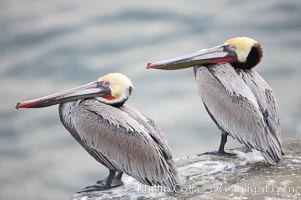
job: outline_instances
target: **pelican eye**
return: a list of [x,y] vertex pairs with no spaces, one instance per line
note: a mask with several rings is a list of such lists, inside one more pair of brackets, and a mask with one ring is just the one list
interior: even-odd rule
[[110,82],[108,81],[103,81],[102,84],[104,87],[109,87],[110,86]]
[[234,45],[230,44],[228,47],[228,49],[232,51],[236,51],[237,48],[236,45]]

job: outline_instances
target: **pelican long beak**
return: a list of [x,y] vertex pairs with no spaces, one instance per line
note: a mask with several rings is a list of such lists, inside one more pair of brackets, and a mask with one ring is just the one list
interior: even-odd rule
[[187,68],[195,66],[202,65],[214,64],[222,62],[237,62],[238,60],[237,55],[233,46],[227,45],[221,45],[211,48],[207,49],[203,49],[197,52],[183,56],[178,57],[165,60],[153,63],[149,63],[146,67],[147,69],[151,68],[155,69],[170,70],[174,70]]
[[111,94],[111,91],[108,86],[104,86],[103,81],[95,81],[90,83],[89,83],[69,90],[51,95],[22,102],[15,105],[15,109],[24,108],[37,108],[46,107],[66,102],[71,101],[82,99],[97,97],[101,97],[106,96]]

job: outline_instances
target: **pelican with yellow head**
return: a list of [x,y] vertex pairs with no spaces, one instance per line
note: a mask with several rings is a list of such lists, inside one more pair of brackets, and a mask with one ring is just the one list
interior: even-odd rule
[[97,181],[97,185],[86,187],[80,192],[88,192],[97,190],[104,190],[119,186],[123,184],[121,180],[123,173],[130,175],[143,184],[152,185],[162,184],[175,191],[180,186],[181,182],[167,142],[163,134],[154,122],[129,105],[125,104],[132,92],[133,85],[130,79],[124,75],[119,73],[110,73],[90,83],[66,91],[16,104],[15,108],[40,108],[59,104],[59,113],[60,119],[63,125],[84,149],[96,160],[109,169],[109,175],[105,180]]
[[279,110],[272,89],[256,71],[254,68],[261,60],[262,56],[262,49],[259,42],[249,37],[236,37],[226,41],[221,45],[216,46],[212,48],[203,49],[191,54],[148,64],[146,68],[151,69],[173,70],[193,67],[199,94],[208,113],[221,132],[221,142],[218,151],[213,153],[220,155],[232,155],[224,151],[224,147],[227,141],[227,135],[231,136],[248,147],[253,148],[261,152],[263,156],[270,164],[275,165],[282,159],[282,144],[279,117]]

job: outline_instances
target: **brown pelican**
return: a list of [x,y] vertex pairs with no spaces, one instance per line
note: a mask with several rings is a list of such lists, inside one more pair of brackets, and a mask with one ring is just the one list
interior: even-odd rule
[[246,37],[236,37],[227,41],[222,45],[207,49],[203,49],[195,53],[179,57],[148,64],[147,68],[171,70],[193,67],[199,93],[208,113],[217,126],[221,131],[221,142],[217,154],[227,154],[224,150],[225,143],[227,142],[227,135],[231,136],[248,147],[253,148],[261,152],[263,156],[269,163],[274,165],[280,161],[282,157],[282,149],[278,107],[271,88],[255,70],[254,67],[260,62],[262,55],[261,45],[253,39]]
[[118,73],[110,73],[98,79],[98,80],[67,91],[31,100],[16,104],[16,109],[21,108],[40,108],[59,104],[59,114],[61,122],[82,147],[95,159],[109,169],[109,175],[106,180],[98,181],[98,185],[87,187],[80,192],[99,190],[103,190],[122,185],[121,177],[124,172],[133,177],[143,184],[150,185],[164,185],[174,190],[180,185],[180,179],[176,167],[172,158],[171,151],[163,134],[155,123],[150,119],[146,117],[134,108],[124,104],[131,94],[133,86],[129,78],[122,74]]

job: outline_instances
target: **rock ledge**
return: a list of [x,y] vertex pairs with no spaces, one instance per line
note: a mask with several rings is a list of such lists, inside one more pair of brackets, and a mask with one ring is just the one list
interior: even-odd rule
[[150,187],[141,184],[130,177],[124,176],[124,186],[106,191],[76,194],[70,199],[75,200],[82,199],[87,200],[110,199],[163,199],[168,200],[187,199],[191,200],[196,199],[262,199],[301,199],[301,135],[285,140],[283,143],[285,155],[281,163],[277,166],[271,166],[264,161],[259,152],[253,151],[246,153],[243,148],[228,150],[238,155],[233,157],[225,157],[202,154],[178,159],[176,161],[178,167],[184,183],[183,188],[176,193],[170,192],[168,188],[157,186]]

